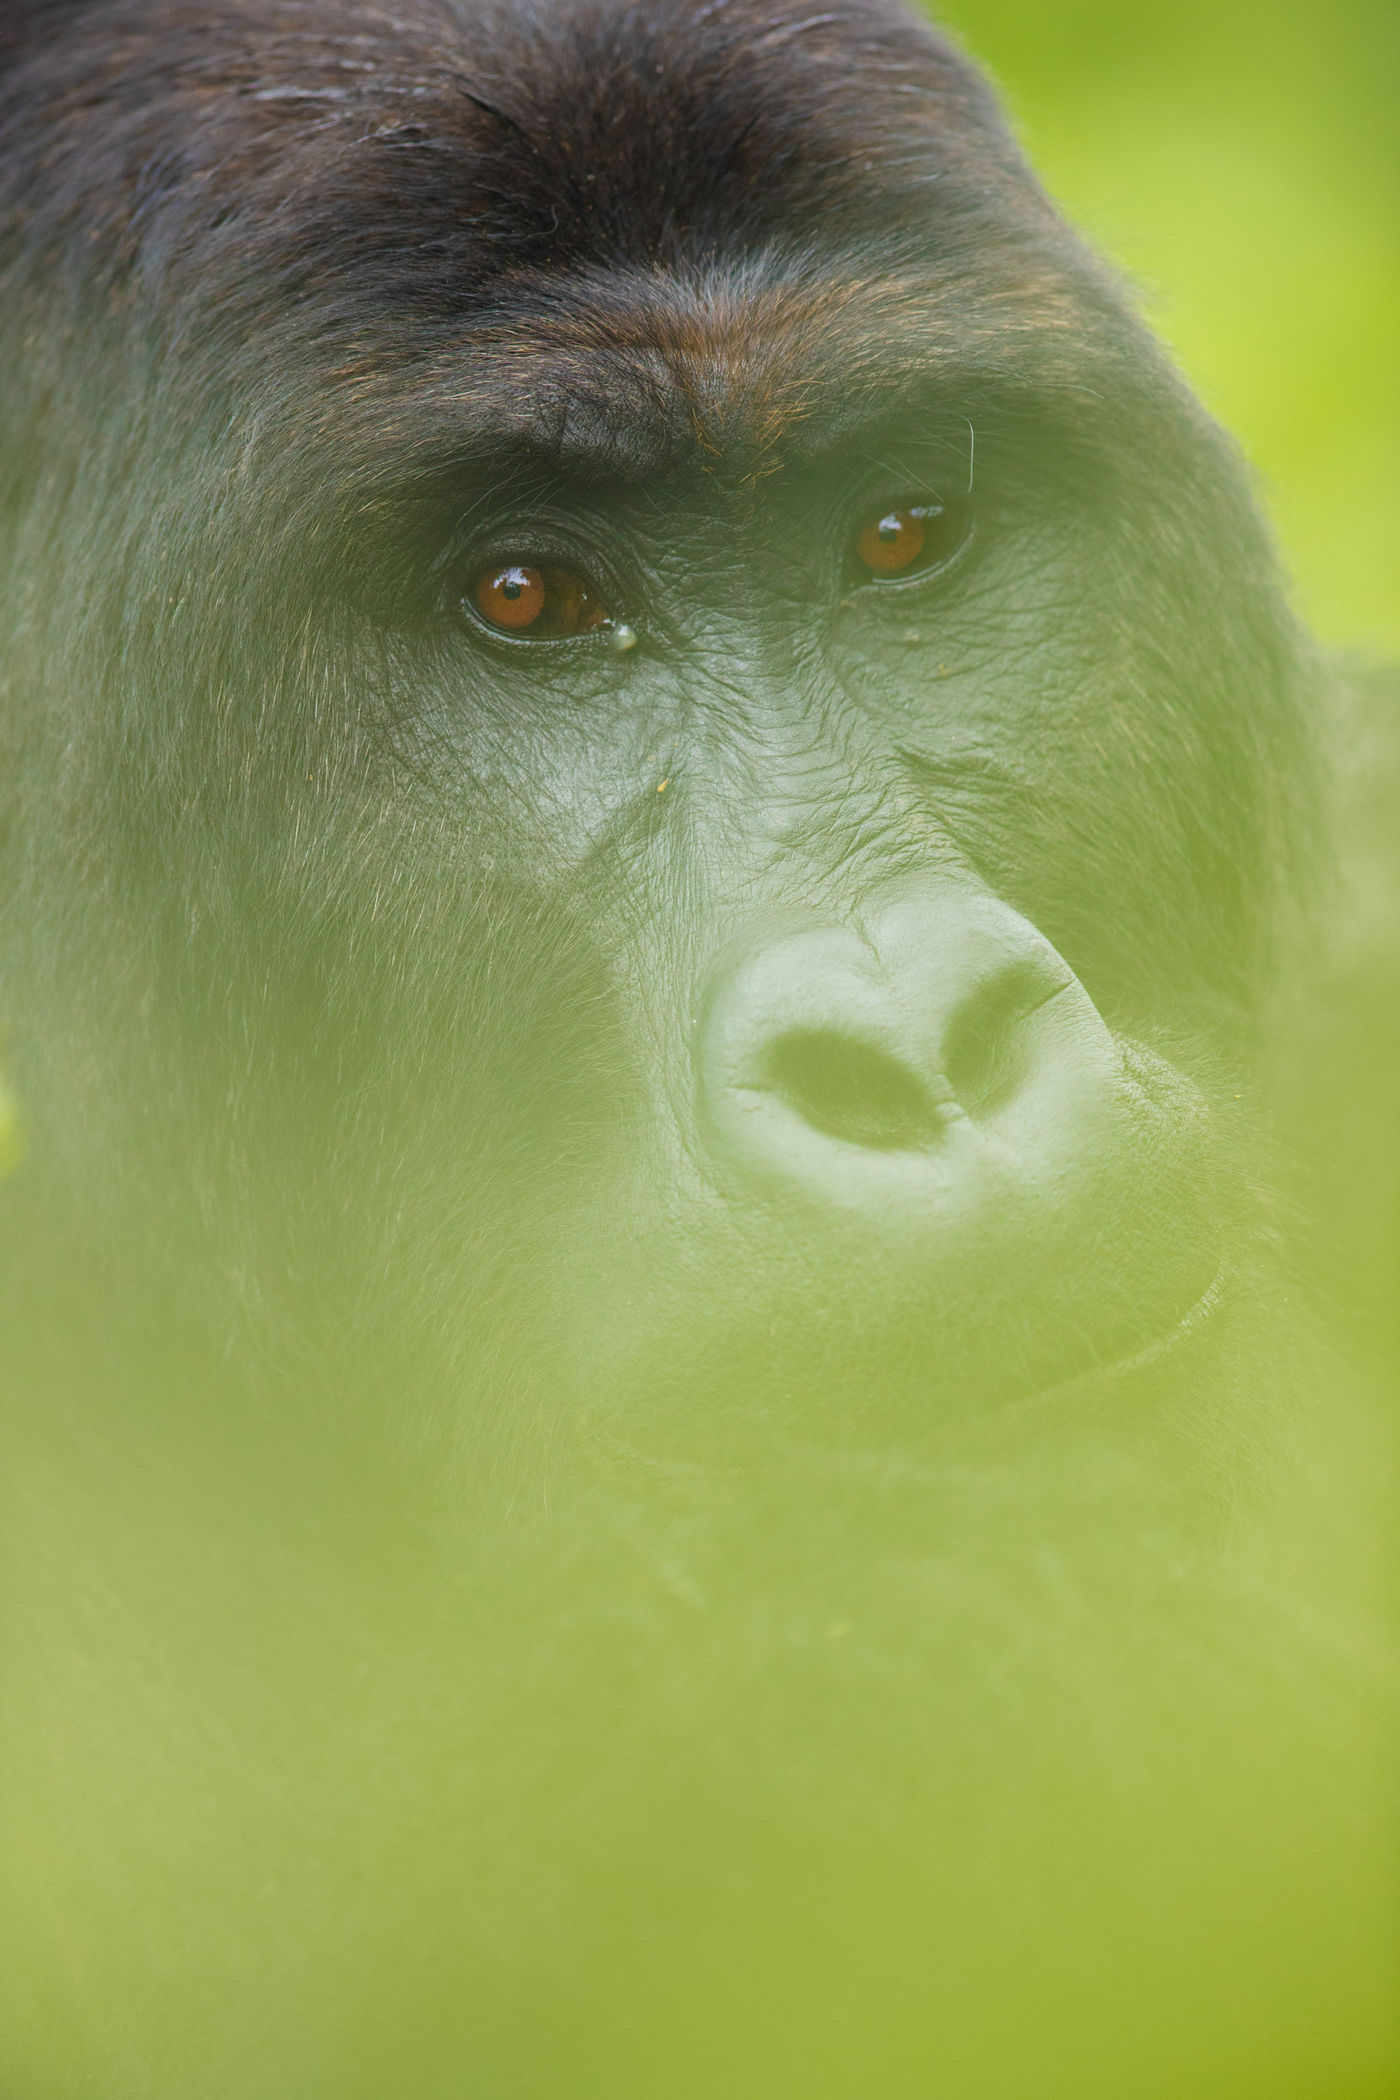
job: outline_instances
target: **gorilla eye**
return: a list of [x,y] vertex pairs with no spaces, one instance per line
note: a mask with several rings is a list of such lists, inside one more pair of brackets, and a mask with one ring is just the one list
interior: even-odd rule
[[593,632],[608,623],[607,607],[579,574],[565,568],[513,562],[482,570],[471,587],[470,601],[489,627],[499,632],[532,640],[556,640]]
[[870,518],[859,530],[853,547],[858,571],[868,576],[893,578],[914,575],[941,565],[955,552],[965,533],[965,522],[959,510],[935,501],[900,506]]

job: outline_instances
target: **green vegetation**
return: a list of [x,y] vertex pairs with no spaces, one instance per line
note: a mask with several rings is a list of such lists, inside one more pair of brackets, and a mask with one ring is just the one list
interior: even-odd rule
[[1150,314],[1215,412],[1238,434],[1261,480],[1307,614],[1325,640],[1392,655],[1400,648],[1400,14],[1393,0],[1339,0],[1325,9],[1296,0],[1177,0],[1142,8],[1120,0],[954,0],[933,10],[996,76],[1033,160],[1062,207],[1137,281]]

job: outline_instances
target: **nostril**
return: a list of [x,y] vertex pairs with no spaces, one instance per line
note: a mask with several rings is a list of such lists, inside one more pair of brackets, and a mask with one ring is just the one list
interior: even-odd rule
[[943,1047],[943,1068],[954,1098],[974,1121],[997,1112],[1025,1082],[1034,1059],[1036,1032],[1032,1018],[1073,983],[1073,979],[1050,972],[1038,958],[1014,964],[989,979],[960,1007],[951,1020]]
[[829,1030],[793,1030],[781,1036],[771,1045],[764,1062],[764,1083],[788,1102],[810,1126],[827,1136],[873,1150],[916,1150],[936,1140],[944,1125],[944,1115],[914,1072],[894,1057],[847,1034]]

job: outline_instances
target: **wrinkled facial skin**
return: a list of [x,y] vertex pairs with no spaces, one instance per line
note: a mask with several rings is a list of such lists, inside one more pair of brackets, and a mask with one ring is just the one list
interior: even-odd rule
[[0,1008],[28,1157],[0,1194],[17,1638],[2,1763],[8,1830],[0,2088],[39,2096],[728,2095],[1378,2095],[1391,2063],[1370,1660],[1316,1509],[1296,1531],[1269,1497],[1308,1346],[1279,1323],[1262,1106],[1313,855],[1312,676],[1234,455],[1039,191],[967,62],[884,0],[807,14],[772,0],[470,7],[458,0],[21,0],[0,28],[0,552]]

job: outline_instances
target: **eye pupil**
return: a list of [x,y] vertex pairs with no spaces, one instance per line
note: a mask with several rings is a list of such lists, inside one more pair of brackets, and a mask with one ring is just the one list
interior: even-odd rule
[[521,595],[523,587],[521,582],[512,576],[506,580],[500,587],[503,595],[508,601],[515,602]]

